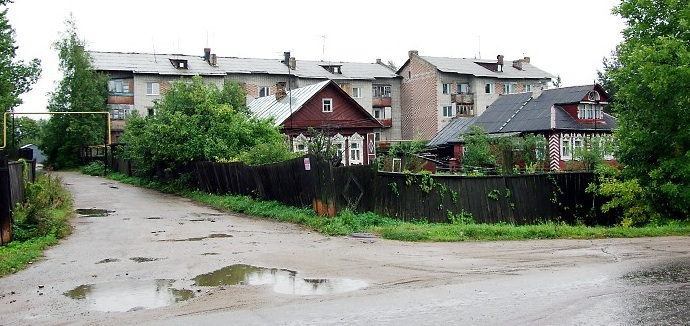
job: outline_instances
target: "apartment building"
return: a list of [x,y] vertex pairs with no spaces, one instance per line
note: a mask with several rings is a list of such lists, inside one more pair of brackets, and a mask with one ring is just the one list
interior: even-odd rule
[[501,95],[528,92],[538,93],[548,88],[554,76],[532,65],[529,57],[510,61],[504,59],[504,55],[498,55],[495,60],[420,56],[417,51],[409,51],[407,60],[397,72],[402,78],[400,103],[402,112],[401,123],[401,139],[417,139],[430,140],[455,117],[477,117]]

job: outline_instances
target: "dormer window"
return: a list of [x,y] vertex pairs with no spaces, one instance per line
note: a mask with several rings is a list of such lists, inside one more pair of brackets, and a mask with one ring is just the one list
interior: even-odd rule
[[328,71],[333,74],[342,74],[341,65],[323,65],[325,66],[321,66]]
[[177,69],[188,69],[188,60],[180,59],[170,59],[171,64]]
[[602,109],[601,105],[597,104],[588,103],[578,104],[578,119],[590,120],[593,119],[602,119]]

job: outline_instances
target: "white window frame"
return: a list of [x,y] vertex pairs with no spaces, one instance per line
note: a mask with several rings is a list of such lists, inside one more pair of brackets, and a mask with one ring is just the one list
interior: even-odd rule
[[458,89],[457,90],[458,94],[470,94],[471,92],[469,83],[458,83],[457,86]]
[[146,85],[146,95],[154,95],[152,96],[160,95],[160,83],[156,82],[147,82]]
[[524,92],[532,92],[532,85],[530,84],[524,84],[524,88],[523,86]]
[[582,158],[583,152],[585,149],[584,145],[584,141],[582,137],[579,136],[572,139],[572,156],[573,160],[581,160]]
[[453,105],[447,105],[442,107],[442,113],[443,117],[448,118],[452,118],[454,115]]
[[363,142],[364,138],[357,133],[350,136],[348,141],[349,165],[363,164]]
[[333,112],[333,102],[332,98],[323,98],[322,101],[322,112],[324,112],[328,113]]
[[572,144],[571,137],[568,135],[562,135],[560,143],[561,153],[561,160],[565,161],[569,161],[572,160]]
[[485,94],[494,94],[495,92],[495,84],[493,83],[486,83],[485,86]]
[[503,94],[511,94],[515,93],[516,85],[515,83],[504,83],[503,86]]
[[353,87],[352,90],[352,97],[355,98],[362,98],[362,88],[360,87]]
[[308,152],[308,148],[309,138],[308,138],[302,134],[297,135],[299,136],[293,138],[293,152],[298,153],[306,153]]
[[373,111],[373,115],[376,119],[380,120],[382,119],[386,119],[385,114],[385,109],[383,108],[374,108]]
[[452,90],[451,84],[449,83],[442,83],[442,94],[446,94],[447,95],[451,94]]
[[259,86],[258,89],[258,97],[261,97],[270,96],[270,87],[268,86]]

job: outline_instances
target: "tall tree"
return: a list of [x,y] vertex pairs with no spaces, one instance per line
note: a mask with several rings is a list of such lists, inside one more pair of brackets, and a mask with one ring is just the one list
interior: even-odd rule
[[[59,68],[63,75],[55,91],[50,94],[48,109],[51,112],[107,112],[107,77],[97,72],[93,69],[89,55],[84,49],[85,43],[78,38],[75,21],[71,18],[66,21],[66,29],[61,38],[53,44],[53,48],[57,51],[60,63]],[[84,149],[90,146],[103,144],[107,132],[105,114],[52,114],[47,124],[41,148],[46,154],[48,163],[57,169],[75,167],[81,164],[80,155]]]
[[0,18],[0,110],[3,112],[13,109],[22,102],[18,95],[28,92],[40,76],[41,71],[40,64],[40,60],[34,59],[26,63],[22,60],[15,61],[17,47],[14,40],[15,35],[15,31],[10,24],[7,18],[7,4],[11,3],[11,0],[0,0]]
[[636,178],[647,191],[654,206],[665,216],[683,218],[690,216],[690,115],[688,111],[690,104],[690,20],[690,0],[668,0],[664,1],[642,0],[624,0],[612,11],[626,20],[622,43],[617,48],[617,68],[609,71],[612,83],[616,89],[615,111],[619,118],[617,158],[626,165],[624,170],[629,177]]

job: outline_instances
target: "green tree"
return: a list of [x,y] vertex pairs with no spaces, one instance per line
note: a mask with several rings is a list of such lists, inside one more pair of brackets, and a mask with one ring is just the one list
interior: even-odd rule
[[[63,75],[55,91],[50,94],[48,108],[50,112],[107,112],[107,77],[93,69],[90,57],[84,50],[84,42],[78,38],[74,19],[66,20],[66,29],[61,38],[53,44],[53,48],[58,52],[59,62],[59,68]],[[48,163],[56,169],[77,167],[82,164],[80,157],[82,150],[90,146],[103,144],[107,132],[104,114],[52,114],[47,123],[41,148],[46,154]]]
[[28,117],[15,117],[7,124],[11,124],[14,132],[10,141],[17,144],[18,147],[28,144],[34,144],[39,145],[41,140],[42,130],[46,123],[46,120],[35,120]]
[[[619,66],[617,55],[617,50],[612,52],[611,57],[607,58],[603,58],[602,62],[603,66],[603,71],[597,71],[598,79],[598,83],[602,86],[609,96],[615,98],[616,93],[617,89],[611,77],[611,72],[616,71]],[[606,106],[607,110],[611,110],[612,106]]]
[[469,131],[463,135],[465,146],[465,150],[462,157],[462,164],[465,169],[482,168],[494,168],[496,165],[496,157],[492,154],[491,147],[491,142],[488,135],[484,130],[484,129],[478,126],[471,126]]
[[[260,119],[248,117],[248,109],[243,105],[246,94],[244,89],[234,82],[226,82],[223,89],[219,89],[213,84],[203,82],[200,76],[194,76],[190,82],[183,80],[173,82],[161,100],[154,104],[156,115],[143,117],[136,113],[128,117],[122,139],[125,144],[124,156],[137,161],[137,169],[141,177],[173,179],[183,179],[191,170],[193,162],[215,160],[235,160],[259,144],[281,144],[284,138],[272,120]],[[257,159],[256,163],[263,163],[257,153],[246,154]],[[275,151],[275,146],[270,148]]]
[[11,3],[11,0],[0,0],[0,18],[0,109],[3,112],[13,109],[22,102],[18,95],[28,92],[40,76],[41,72],[40,64],[40,60],[34,59],[26,63],[22,60],[15,61],[17,47],[14,40],[15,35],[15,31],[10,24],[7,18],[7,4]]
[[690,215],[690,116],[687,111],[690,106],[690,48],[690,0],[653,1],[649,0],[624,0],[612,11],[626,20],[626,27],[623,32],[623,40],[617,49],[617,68],[608,72],[616,90],[616,100],[613,104],[618,118],[619,129],[616,134],[618,142],[617,158],[625,165],[626,178],[637,178],[656,209],[665,216],[684,219]]

